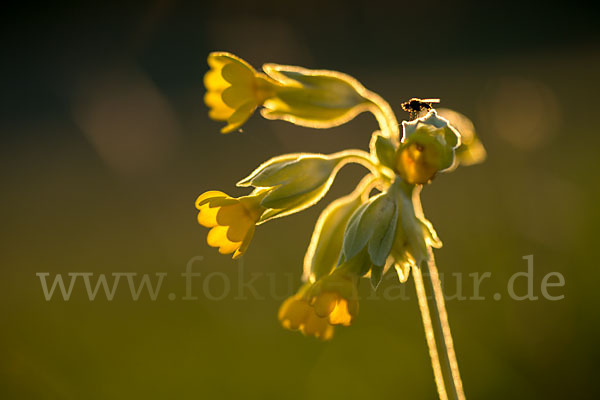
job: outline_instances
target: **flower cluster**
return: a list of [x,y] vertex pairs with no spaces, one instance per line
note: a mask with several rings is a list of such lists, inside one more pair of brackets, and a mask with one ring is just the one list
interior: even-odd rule
[[416,119],[398,124],[390,106],[381,97],[366,89],[355,79],[337,72],[271,64],[266,64],[259,73],[243,60],[229,53],[217,52],[209,54],[208,63],[211,68],[204,78],[207,91],[205,98],[211,119],[228,122],[221,133],[236,131],[260,106],[262,116],[269,119],[280,119],[306,127],[326,128],[346,123],[359,113],[367,111],[374,113],[381,128],[372,134],[369,151],[349,150],[327,155],[304,153],[289,154],[273,158],[262,164],[247,177],[238,182],[236,186],[253,188],[247,196],[233,198],[220,191],[208,191],[197,198],[198,222],[211,230],[206,241],[221,253],[241,257],[248,248],[257,225],[304,210],[320,201],[330,188],[339,170],[348,163],[360,163],[369,171],[352,192],[327,206],[318,219],[304,261],[303,283],[299,290],[281,305],[278,316],[284,328],[325,340],[333,336],[335,325],[349,326],[358,315],[358,284],[365,276],[376,289],[385,273],[394,269],[401,282],[407,281],[411,268],[418,268],[429,259],[429,247],[440,247],[441,243],[431,224],[423,215],[420,200],[421,185],[430,183],[439,172],[451,170],[460,164],[469,165],[481,162],[485,157],[485,151],[467,117],[450,110],[429,110]]

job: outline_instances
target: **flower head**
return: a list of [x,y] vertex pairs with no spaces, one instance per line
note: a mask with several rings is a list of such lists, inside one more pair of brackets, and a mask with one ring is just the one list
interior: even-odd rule
[[218,248],[221,254],[233,254],[234,259],[239,258],[247,249],[253,236],[256,223],[265,210],[260,204],[260,200],[264,197],[264,193],[258,192],[239,198],[233,198],[220,191],[208,191],[198,197],[196,201],[196,207],[199,211],[198,216],[198,222],[205,227],[212,228],[208,233],[207,242],[210,246]]
[[208,63],[211,68],[204,77],[204,82],[207,92],[204,99],[206,104],[210,109],[209,117],[215,120],[227,121],[227,125],[221,129],[221,133],[228,133],[240,128],[252,114],[257,107],[262,104],[272,93],[272,81],[264,75],[255,71],[248,63],[232,54],[224,52],[213,52],[208,57]]
[[334,331],[334,327],[329,323],[327,318],[321,317],[316,314],[314,309],[310,305],[308,299],[303,295],[309,286],[305,284],[296,294],[290,297],[283,302],[279,310],[278,317],[283,327],[290,330],[298,330],[307,336],[313,336],[322,340],[328,340],[332,338]]

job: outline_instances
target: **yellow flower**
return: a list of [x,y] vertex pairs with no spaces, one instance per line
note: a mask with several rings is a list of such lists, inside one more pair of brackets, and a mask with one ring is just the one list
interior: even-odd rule
[[208,63],[211,69],[205,74],[204,81],[207,92],[204,98],[206,105],[210,108],[209,117],[215,120],[227,121],[227,125],[221,129],[221,133],[228,133],[240,128],[252,114],[256,108],[272,95],[273,87],[272,81],[263,74],[255,71],[248,63],[232,54],[224,52],[213,52],[208,57]]
[[334,327],[329,323],[327,318],[320,317],[316,314],[314,309],[310,305],[308,301],[303,294],[309,286],[305,285],[294,295],[285,300],[282,304],[279,310],[278,317],[283,327],[290,330],[298,330],[307,336],[313,336],[322,340],[328,340],[333,337]]
[[208,191],[198,197],[196,201],[196,207],[199,211],[198,216],[198,222],[205,227],[212,228],[208,233],[207,242],[210,246],[218,248],[221,254],[227,254],[234,253],[232,258],[237,259],[245,252],[249,245],[254,233],[256,223],[265,210],[259,203],[264,196],[264,192],[256,192],[248,196],[233,198],[220,191]]
[[331,274],[324,277],[311,286],[307,293],[309,303],[313,308],[316,316],[327,319],[330,325],[339,325],[349,326],[358,313],[358,276],[348,271],[342,266],[334,270]]
[[426,147],[418,143],[413,142],[407,145],[399,154],[398,164],[401,169],[403,178],[410,184],[424,184],[429,182],[439,170],[439,166],[437,164],[437,155],[431,147]]
[[410,184],[425,184],[431,181],[438,171],[447,170],[454,162],[455,149],[460,145],[460,135],[456,129],[449,124],[447,120],[438,116],[436,110],[431,110],[427,115],[410,122],[403,121],[402,125],[404,132],[402,143],[397,154],[396,165],[396,170],[405,181]]

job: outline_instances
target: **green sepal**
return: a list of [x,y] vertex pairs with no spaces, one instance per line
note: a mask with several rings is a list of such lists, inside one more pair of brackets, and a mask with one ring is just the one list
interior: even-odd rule
[[373,265],[371,268],[370,273],[371,273],[370,280],[372,288],[375,290],[377,289],[382,280],[383,276],[384,267],[382,266]]
[[304,263],[304,280],[311,278],[316,280],[330,273],[338,265],[343,241],[345,228],[349,219],[352,214],[361,204],[361,191],[357,190],[349,195],[339,199],[330,204],[321,214],[318,220],[313,233],[310,244],[305,256]]
[[392,169],[395,167],[396,148],[392,140],[379,134],[377,134],[372,137],[372,143],[371,148],[373,154],[373,150],[380,164]]
[[372,263],[379,266],[385,265],[385,261],[391,250],[396,232],[398,214],[397,191],[394,183],[387,192],[382,193],[373,197],[366,203],[357,209],[351,217],[346,229],[343,247],[343,254],[346,259],[350,259],[367,247]]
[[312,206],[322,198],[328,191],[339,168],[341,159],[337,157],[330,158],[320,154],[307,154],[297,153],[274,158],[262,164],[246,178],[238,182],[237,186],[252,186],[266,189],[267,193],[261,201],[261,205],[267,209],[262,215],[258,223],[262,223],[273,218],[291,214]]

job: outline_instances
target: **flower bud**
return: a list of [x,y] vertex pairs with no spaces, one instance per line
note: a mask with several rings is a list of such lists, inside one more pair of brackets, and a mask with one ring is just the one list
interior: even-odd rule
[[299,153],[274,158],[264,163],[246,178],[236,184],[242,187],[251,186],[268,189],[268,193],[262,200],[261,205],[268,209],[262,216],[258,223],[262,223],[272,218],[285,216],[302,210],[311,206],[320,200],[329,189],[338,170],[342,163],[342,157],[330,157],[318,154],[305,154]]

